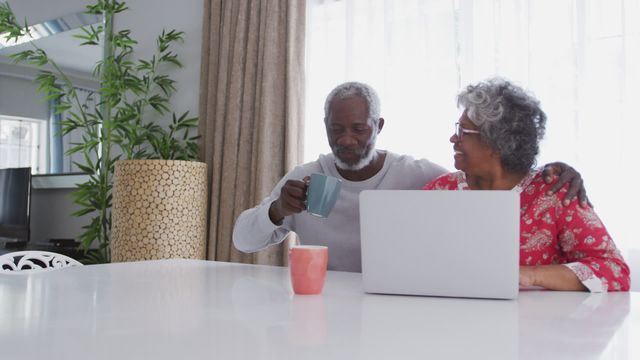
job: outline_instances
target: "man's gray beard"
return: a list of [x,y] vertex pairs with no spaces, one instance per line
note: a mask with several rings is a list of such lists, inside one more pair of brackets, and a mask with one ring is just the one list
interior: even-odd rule
[[372,145],[368,151],[367,155],[356,163],[351,165],[346,163],[342,161],[336,156],[334,151],[335,163],[337,167],[343,170],[354,171],[360,170],[362,169],[371,163],[375,155],[375,145]]

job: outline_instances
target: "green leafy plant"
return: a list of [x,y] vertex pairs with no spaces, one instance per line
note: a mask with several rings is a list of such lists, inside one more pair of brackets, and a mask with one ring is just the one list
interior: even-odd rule
[[[9,55],[14,62],[28,64],[39,68],[35,81],[45,100],[55,100],[55,113],[64,115],[62,122],[62,136],[78,129],[82,130],[82,142],[73,144],[66,154],[83,153],[84,163],[74,162],[82,171],[90,174],[90,180],[79,185],[73,193],[74,201],[81,207],[73,216],[94,215],[80,236],[81,245],[87,256],[86,262],[97,263],[110,261],[110,249],[109,245],[111,222],[112,189],[115,161],[122,159],[161,159],[194,160],[198,158],[197,136],[191,135],[199,120],[186,112],[179,116],[172,112],[169,99],[176,90],[174,80],[164,73],[168,69],[182,66],[177,54],[173,52],[171,47],[174,43],[183,41],[184,33],[176,30],[164,31],[158,36],[155,54],[146,59],[134,59],[133,54],[137,41],[132,38],[130,30],[113,31],[113,15],[129,10],[124,2],[115,0],[98,0],[95,4],[87,6],[86,13],[104,16],[104,25],[82,27],[82,34],[76,36],[79,40],[79,46],[104,46],[104,58],[95,65],[94,76],[100,80],[97,101],[82,101],[75,89],[74,84],[59,66],[36,43],[31,42],[32,49]],[[0,2],[0,35],[11,41],[31,34],[26,19],[23,25],[19,23],[7,2]],[[167,129],[158,125],[154,120],[166,114],[172,114],[172,121]],[[98,251],[87,252],[94,244],[98,244]]]

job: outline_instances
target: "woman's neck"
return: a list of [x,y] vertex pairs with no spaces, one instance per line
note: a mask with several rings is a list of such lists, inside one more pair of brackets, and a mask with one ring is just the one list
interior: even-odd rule
[[525,176],[527,175],[528,171],[518,172],[508,172],[500,168],[484,174],[478,174],[472,175],[465,173],[466,179],[470,189],[475,190],[510,190],[520,183]]

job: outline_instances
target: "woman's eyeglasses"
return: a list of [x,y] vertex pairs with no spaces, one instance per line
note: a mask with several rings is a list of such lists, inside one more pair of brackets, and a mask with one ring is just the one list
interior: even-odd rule
[[462,139],[464,134],[478,134],[481,132],[477,130],[465,129],[465,128],[461,126],[460,122],[456,122],[455,125],[455,133],[457,137],[461,140]]

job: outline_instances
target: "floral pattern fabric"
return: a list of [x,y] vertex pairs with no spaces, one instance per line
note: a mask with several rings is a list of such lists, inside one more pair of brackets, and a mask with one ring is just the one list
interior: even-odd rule
[[[553,184],[547,184],[543,179],[541,170],[533,170],[513,190],[520,192],[520,265],[534,266],[539,265],[563,264],[573,271],[584,286],[592,292],[621,291],[628,291],[630,284],[629,269],[603,224],[592,208],[582,208],[575,197],[567,207],[562,204],[569,185],[567,185],[553,195],[545,195]],[[424,190],[470,190],[462,171],[442,175],[424,186]]]

